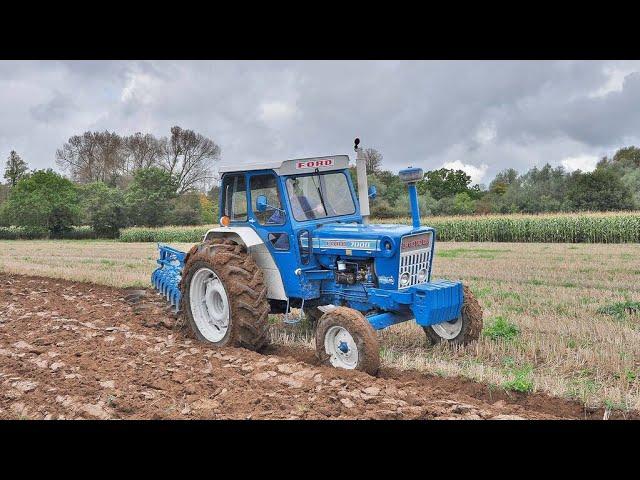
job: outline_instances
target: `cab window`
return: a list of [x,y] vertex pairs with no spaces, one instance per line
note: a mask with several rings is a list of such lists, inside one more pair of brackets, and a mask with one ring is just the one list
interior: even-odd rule
[[223,191],[224,205],[224,215],[228,216],[232,222],[247,222],[247,208],[246,185],[246,181],[244,175],[233,175],[231,176],[225,176],[222,187]]
[[[271,174],[252,175],[250,179],[251,198],[253,214],[261,225],[281,225],[285,223],[285,217],[278,191],[277,180],[275,176]],[[261,213],[256,210],[256,200],[261,195],[265,196],[267,201],[267,209]]]
[[343,172],[325,172],[297,176],[287,178],[286,185],[292,209],[293,216],[296,220],[300,221],[355,214],[355,206],[347,179]]

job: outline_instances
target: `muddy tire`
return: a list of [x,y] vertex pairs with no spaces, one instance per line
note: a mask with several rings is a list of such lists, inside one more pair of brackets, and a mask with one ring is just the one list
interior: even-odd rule
[[320,319],[324,313],[315,306],[311,306],[309,307],[305,306],[303,310],[305,318],[310,326],[315,327]]
[[[253,350],[260,350],[269,343],[268,326],[269,303],[266,297],[267,291],[262,270],[257,265],[244,246],[228,239],[216,239],[193,246],[187,254],[180,287],[182,293],[181,312],[198,340],[222,347],[227,346],[242,347]],[[217,283],[217,289],[212,294],[222,298],[220,305],[224,304],[224,315],[228,323],[225,333],[219,339],[215,336],[207,338],[198,326],[198,322],[202,323],[202,313],[198,311],[197,304],[192,305],[191,289],[200,288],[197,280],[208,274]]]
[[361,312],[345,307],[338,307],[330,312],[323,314],[318,322],[316,330],[316,355],[321,363],[339,368],[360,370],[373,375],[377,373],[380,364],[379,353],[379,344],[376,332]]
[[474,341],[478,340],[483,324],[483,312],[481,307],[468,287],[464,285],[464,301],[460,318],[454,322],[447,322],[440,324],[424,327],[423,326],[428,342],[433,345],[444,342],[457,345],[465,345]]

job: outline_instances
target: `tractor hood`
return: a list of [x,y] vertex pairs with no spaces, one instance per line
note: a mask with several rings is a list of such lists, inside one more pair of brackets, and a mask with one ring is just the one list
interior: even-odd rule
[[408,225],[394,224],[373,224],[367,225],[356,223],[329,223],[319,227],[312,233],[314,253],[362,256],[391,256],[399,249],[402,237],[409,235],[414,235],[422,233],[433,232],[433,228],[425,227],[415,229]]

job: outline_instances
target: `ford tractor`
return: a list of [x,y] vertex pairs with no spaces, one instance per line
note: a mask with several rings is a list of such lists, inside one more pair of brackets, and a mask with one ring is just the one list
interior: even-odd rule
[[[376,195],[374,187],[368,188],[364,155],[356,138],[357,194],[351,179],[348,155],[308,158],[220,168],[219,227],[210,229],[187,253],[160,244],[159,266],[152,275],[152,282],[186,319],[198,339],[216,346],[240,346],[255,350],[264,348],[269,340],[269,314],[283,314],[286,322],[300,320],[303,314],[315,330],[316,355],[322,363],[345,369],[358,369],[375,375],[379,367],[379,345],[376,331],[401,322],[414,321],[423,329],[430,343],[466,344],[477,339],[482,327],[482,310],[468,288],[458,281],[432,280],[435,228],[421,225],[416,183],[423,179],[423,170],[410,167],[399,172],[399,177],[408,187],[413,225],[369,224],[369,198]],[[300,309],[300,317],[293,317],[292,308]]]

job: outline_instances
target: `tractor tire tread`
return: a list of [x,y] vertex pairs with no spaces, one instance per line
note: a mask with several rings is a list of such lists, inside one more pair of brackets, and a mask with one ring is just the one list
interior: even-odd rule
[[[186,257],[180,287],[182,294],[181,311],[198,339],[205,341],[207,340],[199,334],[189,308],[188,282],[191,277],[194,266],[205,266],[213,270],[220,278],[228,295],[231,313],[230,333],[217,345],[240,347],[258,351],[265,347],[269,342],[269,327],[268,318],[270,307],[266,297],[267,291],[262,271],[249,254],[244,246],[230,239],[216,238],[210,241],[200,243],[191,248]],[[251,279],[251,285],[247,285],[247,279]]]
[[380,347],[376,332],[362,313],[354,309],[346,307],[337,307],[331,311],[322,315],[317,325],[315,338],[316,344],[316,356],[322,364],[330,365],[330,356],[325,352],[324,339],[329,328],[333,326],[340,326],[348,330],[353,338],[358,348],[358,363],[355,369],[374,375],[378,372],[380,365]]

